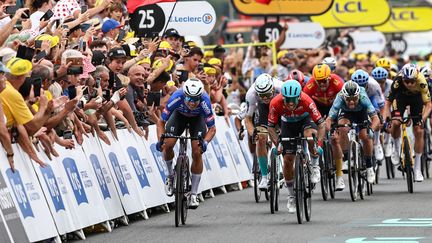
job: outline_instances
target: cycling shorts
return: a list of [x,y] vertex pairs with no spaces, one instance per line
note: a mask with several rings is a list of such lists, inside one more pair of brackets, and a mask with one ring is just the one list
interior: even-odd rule
[[[304,133],[304,130],[309,129],[317,129],[317,125],[311,120],[310,116],[308,116],[303,119],[299,121],[295,122],[286,122],[282,121],[281,124],[281,137],[284,138],[291,138],[298,137],[301,133],[302,137]],[[287,142],[282,142],[283,150],[283,154],[295,154],[297,149],[297,143],[294,141],[291,141]]]
[[189,128],[190,136],[195,137],[200,136],[204,138],[207,130],[207,127],[205,122],[205,118],[202,116],[197,116],[189,117],[182,114],[176,110],[173,113],[168,120],[165,127],[166,128],[166,132],[175,136],[181,136],[186,128]]

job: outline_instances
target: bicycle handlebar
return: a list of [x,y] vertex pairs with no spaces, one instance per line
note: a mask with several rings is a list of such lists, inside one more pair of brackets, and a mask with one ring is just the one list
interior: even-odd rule
[[181,136],[166,134],[162,134],[161,136],[161,140],[162,142],[165,138],[169,138],[184,139],[197,140],[202,141],[203,139],[203,137],[201,136],[196,137],[186,136]]

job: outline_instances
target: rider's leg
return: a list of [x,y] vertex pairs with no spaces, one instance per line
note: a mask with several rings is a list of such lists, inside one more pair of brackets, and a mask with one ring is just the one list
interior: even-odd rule
[[364,157],[366,163],[366,167],[369,168],[370,168],[373,166],[372,161],[373,143],[372,137],[371,139],[368,134],[368,129],[362,129],[359,134],[359,137],[362,142],[363,145]]
[[173,164],[174,153],[173,149],[177,141],[177,139],[173,138],[166,138],[164,141],[163,158],[167,166],[168,172],[168,176],[172,176],[174,173],[172,164]]
[[203,169],[203,165],[202,158],[201,149],[199,145],[199,141],[194,140],[193,142],[192,140],[192,160],[193,160],[191,168],[191,194],[193,195],[197,195],[198,187],[200,182],[201,176]]
[[284,160],[283,173],[286,185],[288,189],[288,192],[289,196],[294,196],[294,192],[293,188],[294,184],[294,164],[295,154],[289,153],[291,154],[285,154],[284,156]]
[[257,153],[257,157],[259,164],[262,176],[262,177],[266,177],[268,174],[267,152],[267,145],[268,135],[266,134],[260,133],[262,134],[258,134],[258,137],[256,149]]
[[[319,157],[318,154],[315,154],[314,147],[314,141],[310,140],[308,142],[308,149],[311,156],[312,161],[311,162],[313,166],[314,166],[318,165],[319,161]],[[312,137],[313,133],[314,134],[316,138],[317,130],[313,128],[308,128],[310,129],[305,129],[303,135],[304,133],[304,137]]]
[[424,146],[424,129],[420,126],[416,125],[415,127],[414,125],[414,136],[415,140],[414,144],[415,158],[414,170],[417,171],[421,171],[421,157],[423,152]]

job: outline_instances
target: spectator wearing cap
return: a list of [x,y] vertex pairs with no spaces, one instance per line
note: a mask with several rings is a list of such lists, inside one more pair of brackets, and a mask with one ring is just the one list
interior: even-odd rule
[[193,73],[198,70],[197,69],[200,62],[204,55],[200,48],[196,47],[191,49],[188,56],[183,59],[185,59],[184,68],[184,69],[190,73]]
[[289,52],[286,50],[282,50],[277,53],[277,65],[276,70],[278,79],[280,80],[284,80],[288,77],[290,70],[293,67],[289,66],[288,68],[289,61],[290,63],[289,56]]
[[[75,26],[70,28],[68,34],[67,33],[69,41],[76,43],[77,41],[83,34],[81,27],[81,24],[79,24]],[[64,21],[65,24],[73,22],[76,19],[69,18]]]
[[[14,152],[12,148],[11,140],[6,124],[7,121],[2,108],[1,101],[0,104],[0,141],[6,153],[7,159],[13,171],[14,167]],[[0,95],[6,87],[6,81],[4,75],[4,74],[10,70],[6,68],[4,64],[0,63]]]
[[117,21],[113,19],[108,19],[102,24],[102,28],[101,29],[104,35],[104,37],[109,39],[109,41],[113,41],[117,36],[119,33],[119,28],[122,27],[120,23]]
[[171,29],[167,29],[164,34],[163,39],[169,43],[174,51],[179,52],[182,46],[181,36],[180,35],[176,29],[170,28]]
[[[43,43],[41,49],[42,51],[42,47],[47,53],[47,56],[44,57],[44,59],[49,60],[54,60],[57,55],[61,53],[58,53],[60,48],[59,41],[60,43],[60,38],[57,36],[52,36],[47,34],[43,34],[41,35],[40,35],[35,38],[35,42],[37,40],[44,41],[48,41],[49,43],[49,48],[48,45],[47,45],[46,49]],[[39,49],[36,50],[39,51]]]
[[213,51],[214,57],[219,59],[223,61],[225,57],[225,54],[226,50],[220,45],[216,45],[218,46],[214,47]]
[[94,66],[104,65],[106,60],[106,56],[103,52],[96,50],[94,51],[93,52],[92,60],[91,61]]
[[10,71],[6,75],[6,87],[0,94],[0,99],[2,103],[4,113],[7,119],[7,127],[12,127],[14,124],[23,125],[28,132],[29,136],[35,134],[43,125],[48,119],[52,111],[52,102],[49,106],[46,96],[41,96],[39,100],[40,104],[38,112],[33,116],[22,96],[18,91],[22,85],[32,69],[32,65],[30,61],[18,58],[13,58],[7,63],[7,67]]

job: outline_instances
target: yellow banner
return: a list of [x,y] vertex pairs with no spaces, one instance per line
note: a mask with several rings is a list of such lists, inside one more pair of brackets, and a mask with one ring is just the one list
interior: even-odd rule
[[321,14],[325,12],[331,7],[333,0],[301,0],[303,1],[295,0],[272,0],[267,4],[259,2],[264,2],[266,1],[248,0],[231,0],[233,5],[237,11],[245,15],[256,15],[260,16],[267,15],[317,15]]
[[432,30],[432,7],[396,7],[392,9],[391,18],[387,22],[382,25],[373,27],[375,30],[380,31],[384,33],[407,32],[414,32],[427,31]]
[[389,4],[386,0],[335,0],[330,10],[319,16],[312,16],[311,19],[314,22],[318,22],[325,28],[355,27],[366,26],[374,26],[383,24],[389,19],[391,11]]

